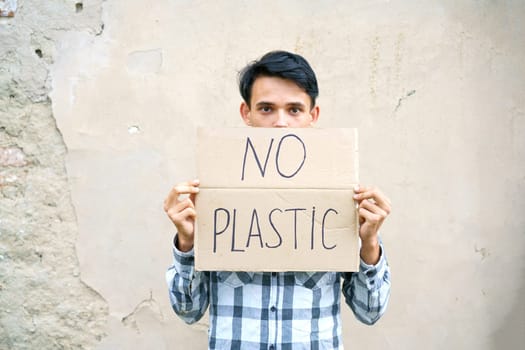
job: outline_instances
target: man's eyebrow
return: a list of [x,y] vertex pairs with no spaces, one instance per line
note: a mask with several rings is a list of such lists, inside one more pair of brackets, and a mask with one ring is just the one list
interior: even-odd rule
[[285,104],[290,107],[300,107],[304,108],[307,106],[304,103],[300,102],[292,102]]
[[257,106],[270,106],[274,105],[274,103],[265,101],[260,101],[255,104]]
[[[296,102],[292,102],[286,103],[287,108],[288,107],[301,108],[306,108],[306,105],[302,102],[298,101]],[[267,101],[260,101],[255,104],[256,107],[267,106],[274,106],[275,104],[275,103]]]

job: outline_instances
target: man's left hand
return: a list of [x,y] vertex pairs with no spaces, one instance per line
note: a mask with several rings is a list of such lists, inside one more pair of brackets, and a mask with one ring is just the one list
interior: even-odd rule
[[384,221],[391,211],[391,202],[377,187],[363,187],[359,186],[354,189],[355,194],[354,199],[358,204],[358,211],[360,228],[359,233],[362,242],[361,253],[361,257],[365,263],[372,265],[376,264],[379,260],[380,256],[380,251],[378,239],[378,235],[379,229]]

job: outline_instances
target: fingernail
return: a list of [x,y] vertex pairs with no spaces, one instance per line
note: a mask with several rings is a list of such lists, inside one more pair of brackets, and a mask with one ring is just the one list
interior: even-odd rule
[[354,195],[353,197],[354,199],[358,199],[359,196],[358,195]]
[[359,191],[359,185],[355,185],[354,187],[354,191]]

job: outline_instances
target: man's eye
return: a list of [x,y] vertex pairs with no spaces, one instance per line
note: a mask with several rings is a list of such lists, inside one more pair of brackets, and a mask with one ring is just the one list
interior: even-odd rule
[[261,111],[266,113],[271,111],[271,107],[265,106],[266,107],[262,107],[261,110]]
[[298,114],[300,111],[300,109],[296,108],[291,108],[290,111],[292,114]]

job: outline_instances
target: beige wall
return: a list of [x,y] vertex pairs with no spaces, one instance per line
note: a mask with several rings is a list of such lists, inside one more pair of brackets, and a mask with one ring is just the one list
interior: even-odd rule
[[525,4],[518,1],[497,2],[387,1],[158,1],[152,2],[115,0],[101,3],[85,1],[84,10],[99,8],[88,15],[104,23],[104,30],[98,33],[73,26],[54,35],[49,81],[53,115],[68,152],[64,156],[71,201],[74,208],[79,278],[105,301],[108,308],[92,315],[94,319],[107,321],[103,334],[91,346],[97,349],[206,349],[206,324],[189,327],[176,318],[168,302],[164,273],[171,260],[170,243],[175,230],[162,211],[162,201],[172,185],[195,176],[195,128],[199,126],[241,126],[235,73],[251,60],[272,49],[287,49],[304,55],[316,70],[320,85],[321,127],[359,127],[361,181],[379,186],[392,198],[394,211],[382,231],[392,271],[393,287],[389,311],[375,327],[360,325],[346,308],[343,315],[345,343],[349,349],[493,349],[524,347],[525,309],[521,296],[525,291],[525,106]]

